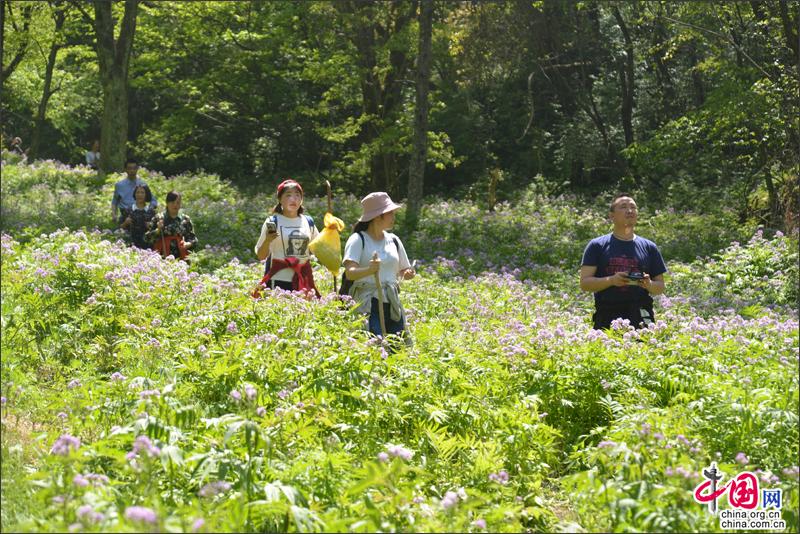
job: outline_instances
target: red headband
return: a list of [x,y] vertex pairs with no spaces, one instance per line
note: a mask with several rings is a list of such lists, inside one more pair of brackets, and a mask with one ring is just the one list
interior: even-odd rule
[[295,188],[303,195],[303,190],[299,183],[291,179],[287,179],[280,183],[277,188],[277,197],[280,198],[283,191],[287,188]]

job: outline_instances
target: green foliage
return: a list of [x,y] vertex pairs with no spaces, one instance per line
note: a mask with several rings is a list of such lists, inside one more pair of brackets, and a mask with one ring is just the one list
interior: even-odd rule
[[[391,353],[359,328],[364,319],[331,295],[315,302],[277,290],[256,301],[249,294],[264,267],[247,256],[273,195],[265,192],[246,195],[211,174],[164,176],[141,171],[161,199],[170,188],[182,191],[204,248],[190,265],[128,247],[105,228],[113,177],[101,183],[93,173],[48,161],[29,165],[4,162],[1,286],[2,508],[4,528],[17,531],[63,531],[77,526],[96,531],[189,530],[230,531],[483,531],[558,531],[719,531],[719,525],[691,495],[712,460],[730,477],[745,469],[755,472],[764,487],[783,489],[786,527],[796,530],[799,383],[797,369],[797,242],[792,238],[758,232],[745,243],[716,248],[721,240],[739,233],[728,212],[698,214],[668,210],[641,214],[642,233],[662,244],[670,274],[666,296],[656,299],[656,325],[637,332],[622,324],[602,333],[590,329],[591,296],[577,289],[577,263],[586,240],[606,230],[606,204],[576,208],[567,197],[547,198],[531,190],[515,206],[504,202],[493,215],[466,201],[432,201],[425,204],[418,234],[404,238],[421,274],[401,287],[414,345]],[[352,222],[359,210],[356,198],[337,198],[337,214]],[[331,292],[330,277],[317,265],[314,274],[323,293]],[[318,218],[325,201],[308,195],[305,207]],[[68,216],[75,229],[57,229]]]

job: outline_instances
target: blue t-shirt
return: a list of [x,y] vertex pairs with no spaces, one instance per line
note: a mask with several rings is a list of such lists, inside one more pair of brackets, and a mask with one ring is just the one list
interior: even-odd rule
[[[117,206],[123,210],[130,210],[135,203],[134,194],[134,189],[140,185],[147,185],[145,181],[137,177],[134,181],[126,177],[116,183],[114,193],[112,199],[112,207]],[[154,195],[150,202],[150,206],[155,208],[158,203]]]
[[[595,277],[611,276],[618,272],[628,272],[635,271],[649,274],[653,278],[666,272],[667,269],[658,247],[650,240],[637,236],[631,241],[620,240],[610,233],[596,238],[590,241],[583,254],[582,265],[587,266],[597,266]],[[614,286],[594,293],[595,305],[610,304],[634,303],[637,299],[642,304],[652,305],[652,299],[646,289],[638,286],[629,285],[621,287]]]

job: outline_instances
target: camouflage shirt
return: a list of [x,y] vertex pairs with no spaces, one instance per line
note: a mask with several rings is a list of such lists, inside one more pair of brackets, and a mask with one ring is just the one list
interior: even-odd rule
[[[197,238],[194,233],[191,219],[180,211],[175,218],[170,217],[166,212],[155,215],[150,222],[150,228],[144,235],[146,243],[151,246],[162,236],[158,228],[158,222],[164,220],[164,236],[181,236],[186,246],[193,250],[195,249],[197,242]],[[173,241],[170,246],[170,253],[176,258],[180,257],[180,253],[178,249],[177,243]]]

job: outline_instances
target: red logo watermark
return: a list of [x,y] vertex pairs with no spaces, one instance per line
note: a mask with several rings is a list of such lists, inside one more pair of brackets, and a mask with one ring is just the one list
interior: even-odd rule
[[785,529],[785,522],[781,519],[782,495],[782,488],[769,489],[765,488],[760,492],[758,478],[753,472],[741,472],[726,483],[721,484],[724,474],[717,469],[716,463],[712,463],[710,467],[703,470],[703,476],[706,480],[697,486],[693,493],[695,501],[701,504],[707,504],[709,513],[716,516],[718,509],[717,501],[727,493],[730,508],[720,512],[720,527],[724,529],[731,529],[735,530],[746,529],[758,530],[765,529]]

